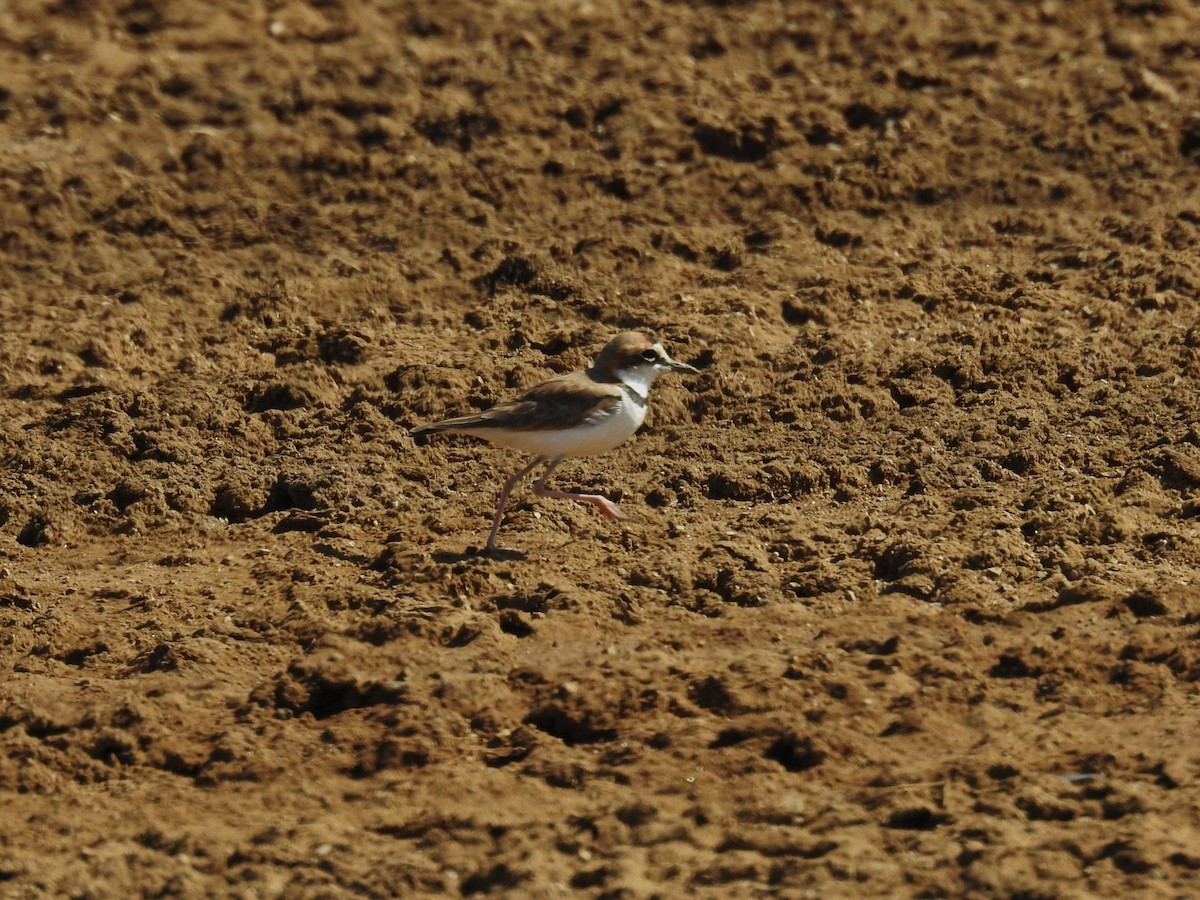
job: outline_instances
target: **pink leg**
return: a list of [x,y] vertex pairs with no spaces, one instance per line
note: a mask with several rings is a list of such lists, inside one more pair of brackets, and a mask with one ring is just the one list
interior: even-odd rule
[[559,457],[552,460],[544,472],[533,485],[533,491],[537,496],[546,498],[570,500],[589,504],[597,508],[602,515],[611,520],[616,521],[628,518],[626,514],[622,512],[617,504],[600,495],[576,493],[545,488],[545,481],[563,459]]
[[485,549],[490,552],[496,550],[496,540],[511,491],[516,484],[533,470],[536,466],[545,461],[545,457],[537,457],[532,462],[512,476],[505,482],[499,497],[497,508]]

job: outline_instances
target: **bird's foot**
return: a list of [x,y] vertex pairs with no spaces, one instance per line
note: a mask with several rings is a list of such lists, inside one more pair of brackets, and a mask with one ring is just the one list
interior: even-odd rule
[[604,517],[614,521],[618,521],[627,519],[628,515],[624,513],[616,503],[604,497],[597,495],[593,501],[593,504]]

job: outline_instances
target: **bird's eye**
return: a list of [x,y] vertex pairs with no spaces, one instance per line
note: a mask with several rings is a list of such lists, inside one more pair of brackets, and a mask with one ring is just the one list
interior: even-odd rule
[[641,354],[642,359],[648,362],[656,362],[658,359],[658,352],[652,348],[644,350]]

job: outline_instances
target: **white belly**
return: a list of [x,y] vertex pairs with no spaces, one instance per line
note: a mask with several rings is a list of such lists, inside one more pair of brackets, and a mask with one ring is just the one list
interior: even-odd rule
[[545,430],[512,430],[496,428],[465,429],[461,432],[487,440],[498,446],[508,447],[533,455],[549,457],[571,457],[593,455],[609,451],[630,438],[644,422],[646,409],[624,396],[616,411],[597,422],[565,429]]

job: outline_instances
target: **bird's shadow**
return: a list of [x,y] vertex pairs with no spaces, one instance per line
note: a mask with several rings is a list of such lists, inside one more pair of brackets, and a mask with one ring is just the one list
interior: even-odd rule
[[432,555],[433,560],[442,564],[454,564],[473,561],[485,562],[496,561],[521,561],[527,558],[526,552],[519,550],[503,548],[498,548],[491,550],[484,548],[468,547],[465,551],[458,553],[445,551],[437,552]]

